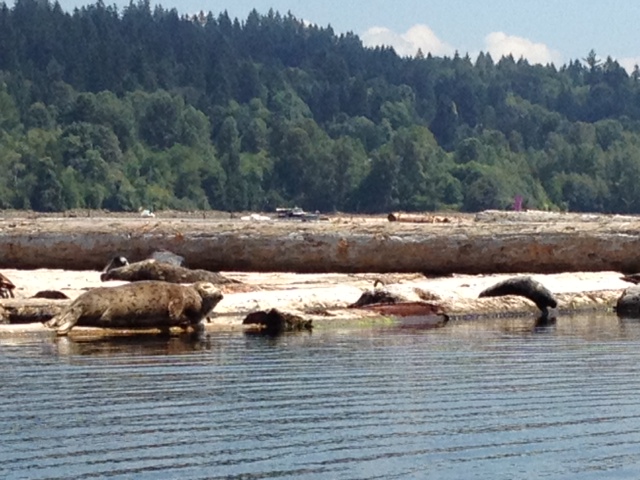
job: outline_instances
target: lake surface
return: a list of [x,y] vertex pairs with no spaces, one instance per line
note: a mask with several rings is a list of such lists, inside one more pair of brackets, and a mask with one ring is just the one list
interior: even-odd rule
[[313,333],[272,338],[220,332],[199,337],[145,337],[90,341],[36,338],[0,338],[0,479],[91,479],[102,478],[251,479],[276,478],[347,479],[433,478],[438,479],[565,479],[640,478],[640,322],[620,320],[613,316],[561,317],[555,326],[533,329],[531,318],[452,322],[438,330],[374,329],[319,329]]

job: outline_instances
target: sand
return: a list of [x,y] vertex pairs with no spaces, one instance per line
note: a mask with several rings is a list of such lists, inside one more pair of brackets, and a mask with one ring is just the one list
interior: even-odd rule
[[[478,294],[485,288],[517,274],[453,275],[430,278],[418,273],[380,274],[326,274],[221,272],[227,276],[242,281],[240,285],[221,286],[224,298],[216,307],[207,328],[238,328],[247,313],[274,308],[313,319],[314,326],[320,327],[373,318],[373,313],[347,307],[358,299],[364,290],[372,288],[375,280],[382,280],[388,290],[403,296],[408,300],[421,300],[416,289],[432,295],[434,302],[453,318],[478,318],[504,314],[536,316],[539,312],[532,302],[520,297],[478,298]],[[548,288],[558,298],[560,310],[565,312],[587,310],[612,312],[616,301],[628,284],[620,279],[621,273],[613,271],[571,272],[548,274],[521,272],[516,275],[530,275]],[[17,298],[28,298],[42,290],[59,290],[72,299],[91,288],[126,283],[115,281],[103,283],[97,270],[66,270],[41,268],[36,270],[4,269],[0,271],[17,285],[15,292]],[[493,212],[485,219],[480,213],[475,217],[456,217],[456,228],[489,229],[492,225],[519,230],[523,228],[536,229],[550,222],[558,222],[554,214],[529,212],[524,216],[512,212],[503,219],[498,212]],[[629,236],[628,226],[637,224],[638,219],[614,216],[574,216],[560,214],[562,224],[598,231],[618,233],[615,227],[620,223],[626,227],[618,235]],[[6,216],[5,222],[14,222],[6,228],[16,230],[22,223],[30,236],[46,230],[49,223],[60,224],[55,218],[22,218]],[[362,219],[338,218],[327,224],[328,229],[344,228],[352,224],[361,229],[368,225],[386,229],[388,225],[383,218],[368,218]],[[107,226],[112,219],[92,216],[91,221]],[[0,326],[0,334],[20,330],[13,326]],[[422,232],[431,227],[416,224],[408,226]],[[74,216],[62,223],[72,229]],[[39,331],[38,324],[21,329]]]
[[[376,278],[384,281],[386,289],[412,300],[421,300],[414,289],[430,292],[448,314],[461,317],[473,314],[488,316],[504,313],[536,315],[537,310],[533,303],[520,297],[478,298],[478,294],[484,289],[513,275],[506,274],[488,275],[454,275],[445,277],[429,278],[419,274],[307,274],[224,272],[226,276],[240,280],[243,284],[222,286],[224,298],[215,308],[209,325],[214,328],[239,328],[244,317],[254,311],[274,308],[312,318],[315,325],[340,321],[341,323],[373,317],[368,311],[346,308],[358,299],[364,290],[371,289]],[[612,311],[616,300],[629,284],[621,280],[619,272],[570,272],[550,275],[534,274],[530,275],[542,283],[558,297],[561,310],[589,310]],[[114,286],[126,283],[121,281],[101,282],[99,271],[74,271],[43,269],[33,270],[3,269],[2,273],[12,280],[17,287],[14,292],[17,298],[27,298],[42,290],[59,290],[72,300],[85,291],[98,286]]]

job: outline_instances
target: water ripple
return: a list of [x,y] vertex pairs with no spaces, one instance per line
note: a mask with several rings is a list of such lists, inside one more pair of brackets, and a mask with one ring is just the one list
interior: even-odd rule
[[454,322],[441,330],[422,332],[387,330],[330,331],[273,339],[224,333],[203,338],[144,338],[82,342],[65,339],[4,344],[0,350],[0,477],[9,479],[176,478],[184,479],[239,478],[440,478],[631,478],[640,473],[640,347],[640,327],[608,317],[570,318],[539,335],[520,322]]

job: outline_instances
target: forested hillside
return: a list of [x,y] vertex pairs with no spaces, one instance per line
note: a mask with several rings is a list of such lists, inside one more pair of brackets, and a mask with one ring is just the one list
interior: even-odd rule
[[186,17],[141,0],[120,11],[100,1],[69,13],[47,0],[18,0],[12,7],[0,2],[0,194],[0,207],[54,211],[76,208],[135,210],[139,207],[183,209],[270,210],[278,206],[300,206],[308,210],[364,212],[417,211],[448,209],[468,211],[509,207],[519,195],[530,208],[629,213],[640,212],[640,69],[629,75],[614,59],[600,58],[585,44],[585,57],[561,66],[532,65],[521,59],[478,56],[430,57],[419,52],[412,58],[398,57],[391,48],[365,48],[355,34],[337,34],[329,27],[307,25],[290,13],[252,11],[246,19],[233,19],[223,12]]

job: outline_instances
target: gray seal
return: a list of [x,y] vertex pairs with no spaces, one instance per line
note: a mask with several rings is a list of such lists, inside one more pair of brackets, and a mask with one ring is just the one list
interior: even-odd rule
[[147,259],[103,272],[100,277],[102,281],[117,280],[133,282],[152,280],[158,280],[173,283],[192,283],[202,281],[210,282],[217,285],[234,283],[237,284],[242,282],[228,278],[217,272],[199,269],[191,269],[173,264],[158,261],[154,259]]
[[557,308],[557,301],[551,292],[539,282],[528,276],[520,276],[507,279],[492,286],[482,291],[479,295],[480,298],[485,297],[493,297],[511,295],[521,296],[530,300],[541,310],[543,318],[549,316],[549,308]]

